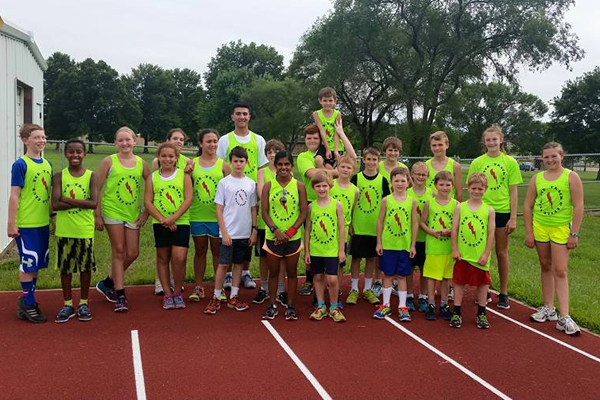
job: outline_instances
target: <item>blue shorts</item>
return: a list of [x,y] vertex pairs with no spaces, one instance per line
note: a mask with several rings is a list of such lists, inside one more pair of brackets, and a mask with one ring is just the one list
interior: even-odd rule
[[401,276],[410,276],[412,273],[412,268],[411,261],[409,257],[409,252],[404,250],[383,250],[383,254],[379,260],[379,268],[386,276],[391,277],[396,275]]
[[190,222],[192,236],[209,236],[215,238],[219,238],[219,227],[217,222]]
[[19,228],[20,235],[16,239],[20,260],[20,271],[27,273],[35,273],[40,269],[47,268],[49,263],[49,241],[50,231],[48,226],[32,228]]
[[337,276],[338,274],[339,262],[338,257],[327,257],[311,256],[311,260],[310,269],[313,275],[324,273],[327,275],[333,275]]

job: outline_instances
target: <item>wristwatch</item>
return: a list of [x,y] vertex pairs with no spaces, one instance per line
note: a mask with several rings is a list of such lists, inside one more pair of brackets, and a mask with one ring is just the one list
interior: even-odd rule
[[270,226],[269,228],[272,234],[273,233],[274,233],[277,228],[276,226]]
[[253,225],[252,228],[254,230],[258,230],[258,227],[255,225]]
[[570,236],[574,238],[578,238],[578,233],[576,232],[572,232],[571,231]]

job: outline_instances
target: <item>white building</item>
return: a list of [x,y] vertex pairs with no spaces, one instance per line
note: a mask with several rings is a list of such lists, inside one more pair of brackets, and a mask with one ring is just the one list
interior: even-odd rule
[[35,123],[43,126],[44,72],[47,68],[46,62],[33,39],[32,33],[4,20],[0,17],[0,252],[4,251],[9,243],[9,239],[7,235],[7,212],[10,187],[10,173],[12,163],[23,154],[23,145],[18,136],[19,129],[23,123]]

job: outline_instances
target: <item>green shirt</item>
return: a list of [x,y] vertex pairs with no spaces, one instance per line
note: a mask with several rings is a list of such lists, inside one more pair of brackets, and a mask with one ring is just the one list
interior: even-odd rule
[[192,204],[190,208],[190,221],[195,222],[217,222],[216,213],[216,205],[214,200],[218,183],[223,177],[223,160],[218,158],[213,167],[205,168],[200,166],[200,156],[193,159],[195,166],[192,173],[193,191],[193,197]]
[[[71,208],[66,210],[58,210],[56,217],[56,226],[55,235],[58,237],[73,238],[94,238],[95,229],[94,216],[94,209]],[[72,176],[67,167],[61,171],[61,182],[62,186],[61,191],[62,196],[77,200],[89,200],[91,193],[90,183],[91,181],[92,171],[88,169],[79,177]]]
[[39,164],[35,162],[28,156],[25,155],[21,157],[25,162],[27,166],[23,187],[21,188],[16,216],[16,227],[31,228],[46,226],[50,224],[50,200],[52,184],[52,169],[50,163],[45,159]]
[[354,184],[350,183],[350,186],[346,189],[342,189],[338,184],[338,180],[336,179],[333,184],[333,186],[330,191],[330,196],[339,201],[342,205],[344,216],[346,239],[349,239],[349,227],[352,221],[352,208],[355,202],[357,188]]
[[[432,162],[433,158],[425,162],[429,169],[429,176],[426,182],[427,187],[431,188],[432,191],[435,191],[435,187],[434,180],[437,173],[441,171],[438,171],[433,167]],[[447,158],[447,161],[442,171],[444,171],[450,172],[454,177],[454,162],[451,158]],[[454,184],[450,193],[451,198],[455,198],[456,190]]]
[[112,163],[109,176],[106,180],[102,198],[102,213],[107,217],[116,219],[130,223],[134,223],[140,215],[142,203],[143,160],[139,157],[135,155],[136,165],[132,168],[127,168],[122,165],[118,158],[117,154],[111,155]]
[[[322,126],[326,133],[327,141],[330,151],[335,151],[334,144],[335,132],[335,128],[334,124],[339,115],[339,110],[333,110],[331,117],[327,118],[325,116],[322,109],[317,111],[318,118]],[[338,151],[343,151],[345,148],[343,143],[340,139],[338,142]]]
[[381,200],[383,197],[382,189],[383,183],[383,176],[379,173],[374,179],[370,180],[365,178],[362,171],[357,176],[357,187],[359,190],[359,197],[353,215],[353,229],[355,234],[373,236],[377,236],[377,231],[376,227],[381,205]]
[[301,175],[302,180],[305,185],[307,193],[307,200],[309,203],[316,200],[317,196],[312,187],[310,178],[306,177],[306,172],[317,167],[314,158],[314,152],[306,151],[299,154],[297,158],[297,164],[298,170]]
[[251,178],[255,182],[257,182],[258,174],[258,144],[255,132],[250,131],[251,138],[248,143],[241,143],[237,141],[236,136],[233,131],[228,134],[228,157],[231,152],[234,148],[239,146],[247,150],[248,156],[248,162],[244,170],[245,175]]
[[336,204],[339,203],[334,199],[330,197],[330,201],[328,206],[324,207],[319,206],[317,201],[311,202],[311,210],[310,217],[311,221],[310,244],[310,255],[321,257],[338,257],[339,247],[339,231]]
[[[415,199],[417,204],[417,211],[418,217],[420,222],[422,211],[426,202],[428,202],[432,197],[432,190],[426,187],[425,191],[422,195],[418,195],[414,190],[414,188],[407,189],[407,193]],[[417,242],[426,242],[426,234],[420,227],[417,236]]]
[[[264,185],[268,182],[270,182],[275,179],[276,175],[275,173],[271,171],[270,167],[268,165],[263,168]],[[264,220],[263,221],[262,213],[260,209],[260,202],[257,204],[258,208],[258,216],[257,223],[258,229],[266,230],[266,224]],[[261,195],[262,197],[262,193],[258,193],[259,198]]]
[[552,181],[548,181],[544,176],[544,172],[537,173],[535,180],[536,192],[536,198],[533,211],[533,216],[534,220],[543,225],[550,226],[561,226],[572,222],[573,208],[570,190],[569,179],[570,170],[565,168],[559,177]]
[[478,210],[474,211],[470,210],[467,201],[460,203],[460,216],[457,243],[458,241],[458,251],[460,252],[462,260],[466,261],[478,268],[489,272],[490,256],[485,266],[478,265],[478,261],[485,251],[487,245],[489,212],[490,208],[486,203],[482,203]]
[[382,246],[384,250],[399,250],[410,251],[412,239],[412,210],[413,198],[407,195],[405,199],[401,202],[396,201],[392,193],[386,197],[386,213],[384,219],[382,235]]
[[504,153],[500,153],[500,155],[493,158],[486,154],[475,159],[470,165],[467,180],[470,175],[475,172],[480,172],[485,174],[487,178],[487,189],[483,197],[484,202],[491,206],[498,213],[510,213],[510,186],[519,184],[523,182],[517,161],[512,157]]
[[[185,174],[183,170],[178,168],[170,177],[164,177],[160,175],[160,170],[154,171],[151,177],[153,188],[153,203],[160,214],[164,217],[168,217],[176,213],[183,203],[184,199]],[[177,225],[189,225],[189,209],[174,223]],[[153,218],[153,223],[157,224],[159,221]]]
[[[298,185],[298,181],[294,178],[284,187],[275,179],[271,180],[271,186],[269,192],[269,214],[274,224],[280,231],[285,232],[297,221],[300,215],[300,211]],[[270,230],[266,230],[266,239],[275,241],[276,237]],[[290,240],[296,240],[301,238],[301,228],[296,233]]]
[[[451,198],[447,205],[440,205],[433,196],[429,201],[429,207],[427,225],[431,230],[439,231],[443,229],[448,230],[452,230],[452,220],[458,201]],[[426,254],[437,255],[447,255],[452,254],[452,244],[450,236],[441,236],[438,238],[432,235],[426,235]]]
[[[391,179],[391,173],[386,170],[385,165],[385,161],[383,160],[379,162],[379,173],[387,179],[389,186],[390,193],[393,192],[392,184]],[[397,167],[408,169],[408,167],[404,164],[403,163],[398,161],[397,163]]]

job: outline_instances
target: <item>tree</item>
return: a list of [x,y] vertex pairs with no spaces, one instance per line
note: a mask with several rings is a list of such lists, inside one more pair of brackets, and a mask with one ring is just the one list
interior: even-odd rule
[[53,139],[66,139],[70,137],[74,123],[73,119],[74,114],[70,111],[72,104],[63,98],[67,93],[77,89],[73,84],[76,74],[76,62],[68,55],[60,52],[56,52],[47,59],[48,68],[44,76],[44,113],[45,129],[49,137]]
[[196,118],[196,115],[199,103],[203,100],[204,94],[201,84],[201,74],[186,68],[182,69],[177,69],[171,71],[175,83],[176,95],[179,100],[179,105],[178,114],[180,122],[180,126],[194,141],[199,128]]

